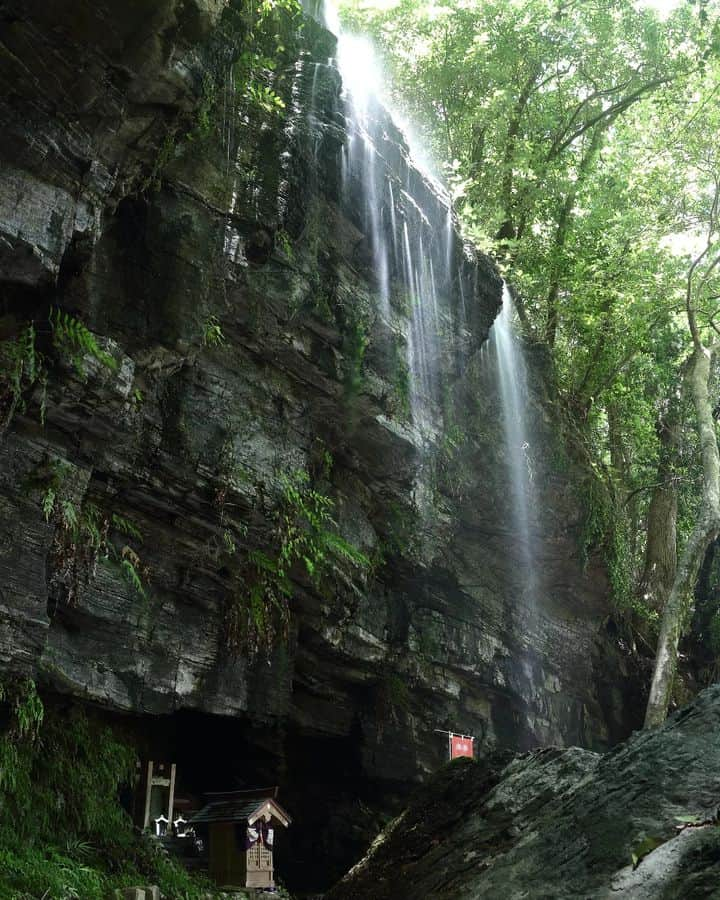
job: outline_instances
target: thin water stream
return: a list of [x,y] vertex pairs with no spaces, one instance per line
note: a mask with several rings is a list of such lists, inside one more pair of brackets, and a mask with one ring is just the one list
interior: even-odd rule
[[534,608],[537,558],[536,534],[533,525],[533,508],[536,502],[531,450],[531,436],[528,418],[528,387],[527,370],[515,324],[516,314],[508,286],[503,284],[502,310],[493,324],[490,334],[490,346],[494,359],[501,410],[504,439],[504,454],[511,491],[511,529],[514,543],[518,546],[522,570],[525,599],[530,609]]

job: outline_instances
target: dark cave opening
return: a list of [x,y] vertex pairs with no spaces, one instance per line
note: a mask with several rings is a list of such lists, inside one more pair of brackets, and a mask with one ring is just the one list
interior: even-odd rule
[[[279,786],[278,801],[292,818],[292,825],[277,837],[275,848],[276,879],[291,891],[310,894],[328,889],[362,856],[374,836],[388,820],[389,810],[397,809],[407,796],[407,785],[374,781],[363,774],[359,723],[348,736],[321,735],[286,726],[284,730],[270,723],[263,726],[245,719],[184,710],[168,715],[128,715],[93,707],[87,711],[118,730],[135,749],[142,766],[149,760],[176,764],[175,806],[187,817],[194,810],[200,810],[206,793]],[[123,788],[119,799],[126,810],[138,816],[140,786]],[[50,697],[46,702],[64,705],[74,702],[60,697]]]

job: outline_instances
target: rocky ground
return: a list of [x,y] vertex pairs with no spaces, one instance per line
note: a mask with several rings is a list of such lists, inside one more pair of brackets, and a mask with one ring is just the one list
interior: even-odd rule
[[713,685],[656,731],[637,733],[604,756],[579,748],[538,750],[504,762],[501,755],[474,762],[462,758],[446,766],[376,841],[369,853],[327,896],[327,900],[434,900],[596,898],[625,897],[635,900],[695,900],[720,896],[720,685]]

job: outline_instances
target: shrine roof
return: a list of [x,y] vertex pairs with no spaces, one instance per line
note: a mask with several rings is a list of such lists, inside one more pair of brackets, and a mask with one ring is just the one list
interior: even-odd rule
[[289,816],[273,797],[264,792],[239,791],[222,794],[209,795],[209,801],[198,813],[191,817],[190,824],[214,823],[252,823],[267,813],[286,827],[291,821]]

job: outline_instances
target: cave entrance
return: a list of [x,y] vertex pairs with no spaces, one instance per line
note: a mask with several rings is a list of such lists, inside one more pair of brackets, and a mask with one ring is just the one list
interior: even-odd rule
[[[407,797],[408,785],[369,776],[364,762],[365,744],[359,718],[348,735],[327,734],[283,720],[259,722],[248,717],[219,715],[185,710],[169,714],[124,715],[104,713],[127,734],[144,766],[152,759],[176,764],[173,818],[183,817],[189,824],[194,813],[204,808],[211,794],[255,790],[258,786],[277,785],[279,802],[293,820],[293,825],[277,837],[274,849],[274,869],[278,880],[297,896],[314,895],[327,889],[361,858],[373,838]],[[208,833],[197,827],[197,835],[204,843],[203,852],[190,854],[183,860],[189,868],[208,869]],[[165,808],[161,800],[152,811]],[[133,805],[137,811],[138,791]],[[140,806],[146,795],[141,792]]]

